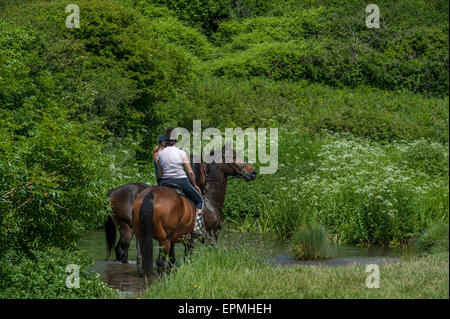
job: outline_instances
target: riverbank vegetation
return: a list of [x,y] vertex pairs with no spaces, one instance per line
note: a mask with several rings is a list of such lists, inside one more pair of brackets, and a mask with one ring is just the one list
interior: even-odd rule
[[397,264],[378,264],[380,273],[379,288],[366,288],[366,278],[370,273],[366,273],[366,266],[356,265],[341,267],[311,266],[275,266],[270,264],[257,253],[247,247],[236,247],[230,248],[222,247],[215,249],[200,247],[194,253],[192,257],[175,269],[172,273],[161,280],[155,281],[142,296],[146,298],[173,298],[177,299],[194,298],[218,298],[222,299],[235,298],[256,298],[260,299],[273,298],[281,299],[290,298],[307,298],[311,299],[320,298],[381,298],[385,299],[408,298],[448,298],[449,294],[448,278],[449,256],[448,251],[422,257],[415,257],[410,260],[404,260]]
[[[274,175],[260,175],[254,182],[230,181],[224,209],[225,220],[239,230],[273,232],[280,239],[288,239],[307,223],[320,223],[326,227],[334,242],[364,245],[401,245],[432,227],[448,227],[449,179],[449,114],[448,1],[416,2],[385,0],[377,2],[381,12],[380,29],[368,29],[365,25],[365,3],[355,0],[339,1],[279,0],[79,0],[81,28],[71,29],[65,26],[67,0],[0,2],[0,253],[2,297],[15,296],[14,287],[23,287],[21,280],[53,275],[39,270],[30,275],[23,269],[40,269],[41,260],[60,257],[58,251],[71,251],[82,234],[103,224],[108,212],[104,207],[106,192],[111,188],[131,182],[155,183],[151,151],[163,129],[170,125],[192,129],[192,120],[202,120],[202,128],[253,127],[279,127],[278,170]],[[90,297],[88,290],[79,290],[80,294],[49,285],[48,293],[41,296]],[[429,247],[436,230],[420,237],[424,247]],[[92,297],[103,296],[103,287],[93,288]],[[391,265],[388,271],[393,277],[401,266]],[[20,276],[11,276],[7,268],[17,267]],[[70,253],[65,261],[82,262]],[[441,264],[441,255],[428,260]],[[400,290],[393,288],[392,296],[400,296]],[[59,286],[60,281],[47,279]]]
[[67,298],[110,298],[118,296],[115,290],[108,287],[95,272],[88,270],[88,267],[93,265],[92,257],[85,251],[78,250],[72,251],[54,249],[47,251],[33,251],[26,255],[15,251],[11,251],[2,256],[0,260],[0,298],[16,299],[27,298],[31,299],[44,298],[54,299]]
[[318,224],[312,224],[304,226],[293,235],[292,240],[292,249],[296,259],[303,260],[309,260],[328,259],[332,257],[333,253],[333,243],[330,241],[328,233],[327,228],[322,225]]
[[419,236],[417,244],[418,251],[422,254],[430,254],[448,251],[449,249],[449,228],[448,224],[434,224],[427,229]]

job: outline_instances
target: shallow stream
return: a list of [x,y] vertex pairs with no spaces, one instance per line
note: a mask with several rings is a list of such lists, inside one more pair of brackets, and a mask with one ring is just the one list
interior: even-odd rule
[[[265,236],[255,233],[244,233],[225,228],[220,232],[219,242],[225,243],[228,246],[244,244],[261,252],[266,257],[268,261],[274,264],[286,266],[302,265],[306,266],[319,265],[334,267],[343,266],[354,264],[372,264],[393,263],[400,262],[402,257],[413,255],[412,249],[402,248],[378,247],[362,247],[347,245],[335,247],[335,252],[332,258],[328,260],[314,261],[299,261],[295,259],[291,249],[289,243],[285,241],[275,240],[270,236]],[[114,250],[112,253],[109,260],[105,260],[106,254],[106,246],[104,230],[96,230],[85,234],[78,244],[78,248],[87,250],[95,260],[95,265],[90,269],[99,273],[102,279],[111,287],[119,290],[121,294],[128,295],[133,295],[145,289],[144,280],[138,276],[136,266],[136,243],[134,237],[130,246],[129,253],[129,264],[124,264],[114,261]],[[175,250],[177,261],[184,257],[184,248],[182,244],[177,244]],[[154,250],[155,261],[158,253],[158,246],[155,241]]]

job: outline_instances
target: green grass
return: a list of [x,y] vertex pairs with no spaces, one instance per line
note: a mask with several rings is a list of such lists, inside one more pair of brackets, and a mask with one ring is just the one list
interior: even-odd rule
[[367,289],[365,285],[366,277],[370,274],[365,272],[365,266],[333,267],[311,266],[295,266],[291,267],[273,266],[262,260],[257,253],[246,247],[226,248],[222,247],[216,250],[204,248],[197,249],[192,257],[175,269],[172,273],[153,283],[142,297],[147,298],[173,298],[177,299],[192,298],[333,298],[449,298],[449,257],[448,252],[404,261],[398,264],[385,264],[379,265],[380,273],[380,288]]
[[323,225],[317,224],[312,224],[304,227],[298,231],[293,235],[292,242],[292,248],[295,255],[297,259],[302,260],[306,260],[327,259],[331,258],[333,251],[332,243],[330,241],[327,229]]
[[433,253],[445,251],[449,251],[449,224],[433,224],[421,234],[418,239],[417,246],[419,252],[424,253]]

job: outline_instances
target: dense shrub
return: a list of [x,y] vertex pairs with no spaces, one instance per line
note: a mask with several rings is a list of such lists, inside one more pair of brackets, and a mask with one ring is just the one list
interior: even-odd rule
[[176,50],[185,51],[200,59],[205,60],[215,55],[215,48],[210,44],[205,36],[196,30],[184,25],[178,20],[169,16],[168,18],[160,18],[152,19],[147,27],[154,32],[155,37],[163,43],[167,43],[178,48]]
[[[230,77],[245,78],[256,76],[264,76],[276,80],[288,79],[296,81],[303,79],[339,87],[348,86],[367,85],[384,89],[394,90],[405,89],[417,92],[430,93],[436,95],[446,95],[448,86],[448,76],[444,71],[448,65],[448,56],[437,56],[431,60],[407,60],[387,57],[387,55],[368,48],[363,45],[343,42],[337,40],[323,39],[319,41],[306,40],[302,41],[296,40],[283,43],[279,42],[271,42],[252,45],[245,51],[230,54],[213,62],[209,67],[213,75]],[[241,41],[248,46],[248,41]]]
[[[72,116],[84,120],[100,119],[108,129],[118,136],[126,135],[130,129],[135,134],[141,128],[154,129],[159,123],[157,116],[152,111],[152,106],[155,102],[167,99],[188,83],[195,75],[193,58],[185,49],[159,41],[155,29],[150,28],[147,20],[137,12],[123,7],[108,0],[95,0],[76,3],[81,8],[80,29],[69,29],[64,25],[67,15],[65,11],[66,1],[43,2],[8,8],[1,15],[17,29],[23,28],[34,35],[35,42],[31,45],[25,41],[24,45],[35,59],[28,64],[32,69],[51,77],[53,86],[50,91],[63,99],[63,105],[69,108]],[[35,72],[29,78],[36,80]]]
[[255,44],[261,43],[278,42],[287,42],[293,40],[299,40],[309,38],[320,34],[324,35],[330,30],[329,22],[324,19],[323,15],[326,10],[322,7],[296,12],[288,16],[268,17],[259,16],[250,19],[225,21],[220,24],[217,32],[213,35],[211,40],[227,52],[234,52],[244,50]]
[[99,224],[106,216],[103,210],[104,186],[98,183],[105,170],[105,159],[98,141],[102,131],[96,133],[92,127],[68,121],[63,112],[56,109],[51,112],[43,112],[39,121],[35,118],[34,127],[26,132],[28,136],[23,136],[14,132],[22,130],[21,124],[11,125],[12,118],[2,113],[0,119],[0,173],[1,178],[0,189],[0,209],[2,213],[0,218],[0,251],[8,248],[39,249],[54,246],[65,248],[73,244],[82,232]]
[[[98,274],[87,269],[93,265],[92,258],[84,251],[67,251],[55,250],[50,252],[34,251],[27,256],[15,252],[11,252],[6,255],[2,255],[0,259],[0,298],[5,298],[14,299],[18,298],[23,299],[49,298],[53,299],[66,298],[100,298],[117,297],[116,291],[111,289],[100,279]],[[67,288],[66,283],[66,279],[73,271],[66,272],[66,267],[72,264],[78,266],[80,271],[79,284],[79,288]]]
[[[382,24],[380,29],[368,29],[365,25],[365,4],[349,1],[338,5],[333,3],[312,3],[298,2],[299,8],[285,11],[282,16],[272,17],[257,17],[240,21],[236,20],[222,22],[212,38],[227,54],[209,66],[214,74],[237,77],[262,75],[277,79],[296,79],[303,78],[336,86],[343,86],[364,84],[391,90],[405,89],[433,95],[448,96],[449,79],[448,72],[448,27],[448,4],[440,3],[421,3],[413,8],[409,2],[399,5],[387,1],[379,5],[382,11]],[[403,5],[409,6],[411,10],[406,12]]]
[[207,34],[216,31],[218,23],[221,19],[227,19],[230,15],[229,8],[231,0],[177,0],[152,0],[153,3],[166,6],[169,10],[173,11],[180,20],[183,21],[189,25],[203,30]]
[[435,176],[441,175],[445,177],[449,175],[449,158],[448,149],[447,149],[439,143],[422,139],[412,142],[405,151],[403,156],[406,160],[408,166],[412,169],[418,169]]
[[204,127],[217,127],[222,129],[228,127],[267,127],[302,128],[301,132],[307,135],[313,135],[323,130],[338,132],[349,132],[354,135],[379,141],[414,140],[424,137],[442,142],[448,142],[448,99],[428,98],[407,92],[393,93],[367,87],[334,89],[323,85],[313,84],[304,81],[294,83],[287,81],[275,81],[260,77],[246,80],[226,79],[206,76],[195,82],[189,90],[164,103],[158,103],[157,109],[164,122],[169,122],[182,127],[191,128],[193,120],[200,119]]

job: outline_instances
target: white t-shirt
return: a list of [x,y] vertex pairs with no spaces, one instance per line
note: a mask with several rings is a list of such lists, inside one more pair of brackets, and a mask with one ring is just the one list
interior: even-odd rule
[[168,178],[172,178],[176,179],[183,178],[188,178],[183,168],[183,161],[187,154],[184,150],[182,150],[175,146],[168,146],[163,149],[158,155],[157,159],[162,169],[163,179]]

